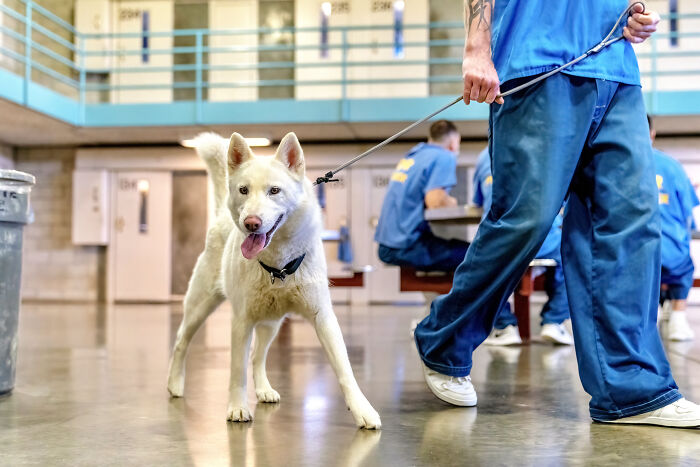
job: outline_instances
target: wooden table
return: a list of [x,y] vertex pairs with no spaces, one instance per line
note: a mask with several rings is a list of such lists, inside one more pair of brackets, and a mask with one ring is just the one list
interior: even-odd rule
[[483,209],[470,205],[458,205],[458,206],[425,210],[424,213],[425,220],[431,223],[442,224],[467,224],[478,225],[481,221]]

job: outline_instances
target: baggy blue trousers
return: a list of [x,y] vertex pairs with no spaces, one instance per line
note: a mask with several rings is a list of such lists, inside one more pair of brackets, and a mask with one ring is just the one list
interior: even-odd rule
[[[563,224],[562,257],[580,377],[584,388],[591,397],[590,414],[594,420],[610,420],[655,410],[680,398],[656,326],[660,276],[660,231],[657,188],[641,88],[609,81],[559,74],[511,96],[500,106],[493,103],[490,114],[490,149],[493,177],[493,203],[455,275],[451,293],[438,297],[432,304],[430,314],[416,327],[415,338],[419,353],[427,366],[449,376],[467,376],[472,369],[472,352],[490,333],[499,307],[505,302],[545,238],[565,196],[570,193]],[[501,89],[520,84],[515,79]]]

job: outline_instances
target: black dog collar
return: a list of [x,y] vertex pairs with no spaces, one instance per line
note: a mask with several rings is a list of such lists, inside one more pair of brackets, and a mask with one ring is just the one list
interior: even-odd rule
[[299,267],[305,258],[305,254],[300,255],[302,256],[296,258],[285,265],[281,270],[267,265],[260,261],[259,262],[263,269],[270,273],[271,283],[274,284],[276,278],[279,278],[282,282],[289,275],[293,274]]

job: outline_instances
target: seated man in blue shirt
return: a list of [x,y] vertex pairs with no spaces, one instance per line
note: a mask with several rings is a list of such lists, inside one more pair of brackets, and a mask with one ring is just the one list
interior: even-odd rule
[[416,144],[398,164],[391,177],[387,193],[384,199],[380,216],[375,235],[375,240],[379,244],[378,255],[383,262],[394,265],[415,267],[420,270],[454,270],[463,260],[469,244],[458,240],[447,240],[434,235],[424,217],[424,209],[453,206],[457,204],[457,200],[449,195],[449,191],[456,183],[456,159],[459,152],[461,137],[453,123],[446,120],[439,120],[431,125],[428,143]]
[[[543,340],[557,344],[572,345],[573,339],[563,323],[569,318],[569,308],[561,262],[561,233],[563,218],[561,212],[557,216],[543,244],[535,257],[537,259],[554,259],[557,263],[557,267],[545,269],[545,289],[549,299],[541,311],[541,331],[540,335]],[[474,188],[473,203],[477,206],[482,207],[484,212],[483,217],[486,217],[491,206],[492,186],[493,180],[491,169],[490,155],[487,147],[479,155],[474,176]],[[509,303],[505,302],[498,312],[493,330],[483,344],[490,345],[514,345],[522,343],[517,324],[517,319],[511,311]]]
[[[659,191],[659,208],[661,216],[661,289],[660,302],[662,306],[666,303],[670,304],[672,310],[668,316],[662,313],[662,319],[668,319],[668,339],[679,341],[692,340],[695,335],[686,318],[686,301],[693,282],[694,267],[690,254],[690,233],[694,226],[692,209],[700,204],[692,184],[680,163],[671,157],[654,148],[653,150],[657,184]],[[647,116],[649,123],[651,140],[654,141],[656,134],[651,118]]]

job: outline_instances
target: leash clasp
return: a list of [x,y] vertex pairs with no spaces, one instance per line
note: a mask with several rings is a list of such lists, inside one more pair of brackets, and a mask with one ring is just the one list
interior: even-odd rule
[[325,174],[325,175],[321,177],[317,177],[315,184],[318,185],[323,184],[321,183],[337,182],[340,180],[338,179],[334,179],[334,174],[331,170]]
[[283,283],[287,275],[286,271],[284,269],[279,272],[280,273],[275,274],[275,272],[271,271],[270,270],[270,274],[271,284],[274,285],[276,279],[279,278]]

